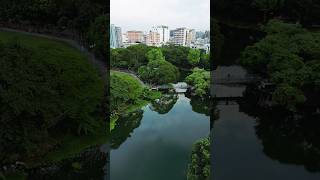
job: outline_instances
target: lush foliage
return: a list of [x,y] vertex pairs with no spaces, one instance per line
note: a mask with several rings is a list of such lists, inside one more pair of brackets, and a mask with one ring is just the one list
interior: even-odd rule
[[[57,42],[51,40],[13,33],[8,33],[0,32],[0,39],[6,43],[0,43],[0,135],[0,152],[1,150],[0,160],[5,163],[8,163],[24,157],[30,153],[42,153],[38,151],[48,148],[37,148],[46,142],[54,131],[58,128],[60,133],[69,132],[81,134],[86,133],[94,133],[95,129],[104,122],[96,114],[100,108],[104,89],[102,80],[94,69],[83,55],[76,50],[63,43]],[[12,40],[11,37],[15,37],[16,41]]]
[[191,85],[193,86],[195,94],[198,96],[202,96],[201,97],[207,94],[208,94],[210,86],[210,72],[208,71],[203,70],[205,69],[194,68],[192,74],[187,77],[186,78],[186,82]]
[[[191,48],[182,46],[169,45],[158,48],[144,45],[143,43],[138,45],[134,45],[127,48],[111,49],[110,58],[110,63],[112,68],[123,68],[132,70],[137,71],[140,66],[145,65],[150,61],[147,59],[162,59],[163,55],[165,60],[180,68],[185,68],[189,69],[193,67],[193,65],[198,65],[198,66],[206,69],[210,69],[209,55],[204,52],[205,51],[200,51],[200,58],[196,58],[197,64],[191,64],[188,60],[189,50],[190,52]],[[155,57],[150,57],[149,53],[153,52],[152,49],[155,49],[156,54],[153,53],[150,55]],[[159,50],[161,50],[161,55]]]
[[210,160],[211,162],[210,155],[210,138],[206,138],[199,141],[193,146],[191,158],[191,163],[189,164],[187,178],[189,180],[209,180],[210,178]]
[[320,34],[310,32],[296,24],[289,24],[278,21],[272,20],[268,24],[264,29],[267,34],[265,38],[253,45],[246,48],[241,57],[241,64],[249,70],[253,72],[258,73],[265,77],[270,79],[277,87],[273,95],[273,103],[284,106],[290,110],[294,110],[297,105],[303,103],[308,95],[307,91],[315,92],[319,89],[320,73],[319,69],[320,63]]
[[142,85],[139,81],[129,74],[115,71],[111,71],[110,82],[110,113],[111,111],[110,118],[111,122],[110,123],[110,130],[114,129],[117,121],[118,121],[121,115],[135,111],[139,109],[149,101],[157,99],[161,97],[161,93],[152,91]]
[[189,51],[188,58],[188,62],[193,66],[197,65],[200,61],[200,51],[197,49],[190,49]]
[[132,70],[137,71],[140,66],[145,65],[148,63],[147,55],[148,51],[152,49],[152,47],[147,46],[143,44],[139,44],[141,45],[136,45],[125,48],[111,49],[110,58],[110,64],[112,68],[123,68]]
[[138,71],[139,76],[145,81],[150,83],[153,84],[163,84],[172,83],[177,81],[179,77],[179,70],[173,65],[169,62],[165,60],[164,56],[162,54],[161,50],[157,49],[151,49],[147,54],[148,59],[149,63],[145,66],[140,67]]
[[110,101],[111,103],[110,108],[111,112],[117,112],[122,111],[129,105],[137,103],[137,102],[142,95],[144,89],[140,82],[133,77],[127,74],[119,72],[111,72],[110,81]]

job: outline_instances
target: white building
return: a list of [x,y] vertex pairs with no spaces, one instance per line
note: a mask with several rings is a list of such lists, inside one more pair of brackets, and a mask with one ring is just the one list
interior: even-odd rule
[[187,34],[187,29],[183,27],[184,28],[178,28],[174,30],[173,31],[173,44],[177,45],[186,46]]
[[161,26],[156,26],[152,27],[152,30],[150,31],[155,32],[159,33],[160,37],[160,44],[165,44],[169,42],[170,34],[168,26],[160,25]]

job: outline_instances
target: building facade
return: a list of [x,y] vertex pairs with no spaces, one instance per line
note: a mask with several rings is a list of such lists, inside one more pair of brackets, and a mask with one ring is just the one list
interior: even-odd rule
[[178,28],[174,30],[173,31],[173,41],[172,43],[176,45],[185,46],[186,46],[187,33],[187,29],[185,28]]
[[117,27],[113,24],[111,24],[110,29],[110,48],[120,48],[122,45],[122,41],[121,28],[119,27]]
[[151,46],[161,46],[162,42],[161,41],[161,35],[157,32],[151,31],[147,34],[146,35],[146,45]]
[[128,44],[129,43],[142,43],[144,40],[144,33],[141,31],[127,31]]
[[152,32],[157,32],[159,34],[160,38],[160,44],[163,44],[161,45],[168,43],[170,38],[170,34],[168,26],[160,25],[161,26],[156,26],[152,27],[152,31],[151,29]]

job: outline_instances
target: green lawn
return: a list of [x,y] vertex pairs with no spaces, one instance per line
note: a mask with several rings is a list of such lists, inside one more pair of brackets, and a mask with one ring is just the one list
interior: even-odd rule
[[[0,31],[0,42],[5,43],[9,43],[16,42],[28,48],[32,49],[36,53],[32,56],[45,60],[44,61],[59,63],[72,67],[77,64],[81,64],[81,67],[86,67],[86,70],[95,70],[94,68],[89,62],[86,56],[77,49],[65,42],[46,38],[29,35],[24,34],[16,32]],[[69,59],[69,63],[62,62],[66,59]]]
[[[57,67],[64,67],[59,70],[69,69],[67,71],[75,76],[70,76],[70,83],[74,80],[71,78],[78,78],[84,75],[78,72],[89,72],[83,74],[87,75],[90,74],[96,79],[101,79],[96,69],[90,63],[87,57],[81,52],[77,49],[65,42],[25,34],[16,32],[12,32],[0,31],[0,43],[12,43],[16,42],[33,51],[32,57],[40,61],[45,61],[46,66],[51,66],[60,65]],[[79,136],[68,134],[54,135],[58,137],[54,137],[60,144],[60,148],[52,152],[50,152],[37,163],[33,162],[26,162],[28,165],[33,166],[42,162],[45,161],[55,162],[71,157],[76,154],[80,153],[85,149],[91,146],[96,145],[102,144],[107,142],[107,136],[106,127],[104,123],[97,131],[96,135]],[[10,178],[13,179],[19,179],[21,174],[12,174]],[[60,73],[58,71],[54,73]]]

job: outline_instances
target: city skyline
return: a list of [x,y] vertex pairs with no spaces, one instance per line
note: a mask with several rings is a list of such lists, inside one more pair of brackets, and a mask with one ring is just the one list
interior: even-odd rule
[[111,10],[110,19],[111,23],[116,25],[122,27],[123,31],[134,30],[149,31],[151,27],[158,25],[164,25],[169,26],[169,29],[174,29],[182,27],[187,27],[201,31],[210,30],[210,0],[137,0],[133,1],[125,0],[111,0]]

